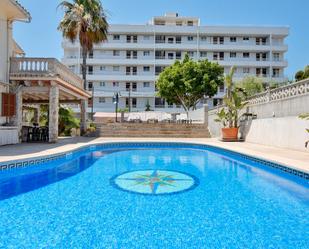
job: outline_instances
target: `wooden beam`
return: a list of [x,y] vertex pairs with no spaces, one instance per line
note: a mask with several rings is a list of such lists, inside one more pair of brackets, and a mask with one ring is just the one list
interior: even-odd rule
[[[35,100],[29,99],[27,100],[23,100],[23,103],[28,104],[49,104],[49,100]],[[59,103],[62,104],[80,104],[80,100],[60,100]]]
[[38,93],[49,93],[49,87],[31,86],[33,87],[23,87],[23,93],[30,93],[32,94],[35,93],[33,94]]

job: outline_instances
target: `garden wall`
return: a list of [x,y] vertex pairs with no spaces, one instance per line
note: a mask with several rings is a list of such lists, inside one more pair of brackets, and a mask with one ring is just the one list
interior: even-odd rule
[[[243,121],[241,124],[240,131],[241,135],[249,142],[300,150],[309,151],[309,149],[305,149],[304,145],[305,141],[309,140],[309,134],[304,130],[309,127],[309,121],[299,119],[298,115],[302,113],[309,113],[309,80],[304,80],[293,84],[268,91],[254,96],[249,99],[249,104],[244,112],[256,114],[257,115],[257,119]],[[220,135],[221,124],[214,122],[218,108],[208,111],[208,126],[212,137],[219,137]]]

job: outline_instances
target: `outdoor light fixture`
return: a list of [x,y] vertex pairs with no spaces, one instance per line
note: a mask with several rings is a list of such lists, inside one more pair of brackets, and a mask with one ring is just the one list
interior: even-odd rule
[[117,118],[118,110],[119,96],[120,95],[117,91],[116,94],[115,92],[113,98],[113,102],[115,105],[115,110],[116,116],[115,121],[118,122]]

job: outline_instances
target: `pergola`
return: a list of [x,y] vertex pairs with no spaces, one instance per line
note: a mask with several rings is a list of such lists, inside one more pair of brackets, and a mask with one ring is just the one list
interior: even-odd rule
[[14,122],[21,134],[22,126],[22,112],[23,106],[29,105],[38,107],[42,104],[49,104],[49,142],[56,142],[58,138],[58,122],[59,104],[80,104],[81,132],[84,132],[87,127],[86,122],[86,112],[88,100],[91,96],[91,94],[83,89],[83,83],[82,79],[73,73],[65,66],[57,60],[53,58],[11,58],[10,77],[11,84],[16,95],[16,109]]

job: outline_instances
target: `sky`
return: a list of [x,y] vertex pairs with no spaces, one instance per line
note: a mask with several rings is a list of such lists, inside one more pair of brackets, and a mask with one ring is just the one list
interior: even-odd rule
[[[107,12],[108,16],[108,20],[110,24],[144,24],[154,16],[160,16],[167,12],[176,12],[183,16],[198,16],[201,20],[201,25],[251,25],[274,26],[288,26],[290,29],[289,37],[285,40],[288,47],[288,51],[286,55],[289,65],[285,72],[286,76],[292,79],[296,71],[302,69],[309,64],[309,0],[102,0],[103,5]],[[63,15],[62,9],[56,9],[61,0],[18,0],[31,13],[32,19],[31,24],[23,23],[16,23],[14,27],[14,35],[15,39],[25,51],[28,57],[54,57],[60,60],[63,56],[63,51],[61,45],[62,38],[61,33],[57,31],[57,27]]]

